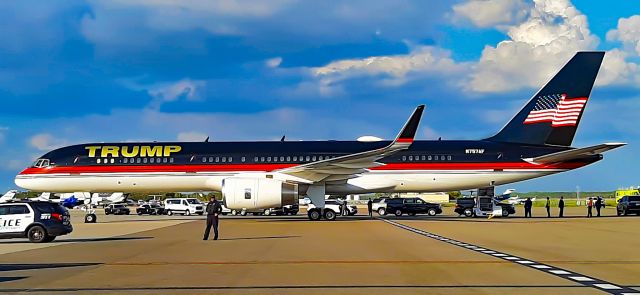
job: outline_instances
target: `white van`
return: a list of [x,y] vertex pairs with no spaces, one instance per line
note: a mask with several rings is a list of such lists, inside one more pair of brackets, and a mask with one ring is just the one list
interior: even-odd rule
[[168,215],[172,215],[175,213],[179,213],[185,215],[189,215],[194,214],[203,215],[204,211],[204,207],[201,202],[194,198],[171,198],[165,200],[165,205],[164,212]]

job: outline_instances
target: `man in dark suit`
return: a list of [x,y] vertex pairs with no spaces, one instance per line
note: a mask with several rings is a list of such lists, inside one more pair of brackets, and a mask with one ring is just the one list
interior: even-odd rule
[[212,196],[207,204],[206,209],[207,217],[207,221],[205,230],[203,240],[207,240],[208,239],[211,227],[215,228],[214,229],[214,240],[218,240],[218,226],[219,222],[218,217],[222,211],[222,207],[218,200],[213,197]]
[[563,217],[563,211],[565,206],[563,198],[563,196],[561,196],[561,197],[558,204],[559,210],[559,217]]
[[527,198],[524,203],[525,214],[525,218],[528,217],[532,217],[531,213],[532,207],[532,202],[530,198]]

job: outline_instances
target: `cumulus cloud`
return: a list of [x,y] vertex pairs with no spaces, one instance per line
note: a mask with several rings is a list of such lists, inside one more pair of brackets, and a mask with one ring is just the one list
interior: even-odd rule
[[280,57],[276,57],[268,59],[265,61],[265,65],[270,68],[275,68],[279,67],[282,62],[282,58]]
[[360,76],[381,75],[388,78],[385,82],[392,85],[397,85],[405,83],[411,74],[430,75],[428,74],[449,75],[463,72],[466,66],[455,62],[451,57],[450,51],[431,46],[417,46],[412,49],[410,53],[401,55],[379,56],[370,57],[362,59],[353,59],[334,61],[324,66],[311,69],[313,75],[320,78],[325,81],[337,81]]
[[453,6],[454,16],[454,20],[468,20],[475,26],[484,28],[498,26],[509,25],[523,20],[528,14],[530,9],[528,4],[522,0],[473,0]]
[[535,0],[527,19],[521,23],[507,27],[507,34],[509,39],[498,43],[496,47],[486,46],[472,74],[468,89],[477,92],[496,92],[507,91],[527,87],[538,87],[551,78],[554,73],[577,51],[595,49],[600,40],[589,31],[587,17],[579,11],[567,0]]
[[606,36],[607,40],[614,41],[619,41],[632,50],[637,54],[640,55],[640,15],[635,15],[628,18],[621,18],[618,20],[618,24],[617,28],[609,31]]
[[66,140],[54,137],[54,136],[48,133],[42,133],[32,136],[29,140],[30,146],[35,148],[40,151],[47,151],[64,146],[66,144]]
[[160,83],[149,87],[148,92],[155,100],[154,106],[167,102],[175,101],[182,98],[189,100],[196,100],[200,98],[200,88],[205,87],[205,81],[200,80],[182,79],[183,80],[167,83]]
[[189,142],[198,142],[203,141],[208,137],[205,133],[193,131],[185,131],[187,132],[182,132],[178,133],[177,138],[178,141]]

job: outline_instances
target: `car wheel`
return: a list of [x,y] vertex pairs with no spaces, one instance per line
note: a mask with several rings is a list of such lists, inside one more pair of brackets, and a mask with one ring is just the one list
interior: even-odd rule
[[396,210],[394,214],[395,214],[395,216],[399,217],[403,215],[401,214],[403,214],[401,210]]
[[238,214],[236,210],[234,209],[235,210],[231,210],[231,215],[237,215]]
[[321,215],[319,210],[317,209],[312,209],[308,211],[308,218],[313,221],[316,221],[321,219]]
[[386,209],[384,208],[379,208],[378,211],[377,211],[380,216],[382,216],[386,215]]
[[130,215],[130,211],[128,211],[127,210],[126,215]]
[[247,214],[248,213],[244,210],[240,212],[241,217],[242,216],[246,216]]
[[167,213],[167,215],[172,216],[173,215],[173,211],[172,210],[168,210]]
[[429,216],[435,216],[437,213],[435,209],[433,208],[429,208],[427,212]]
[[473,212],[472,210],[467,208],[466,210],[465,208],[463,213],[465,217],[471,217],[473,216]]
[[502,216],[504,217],[508,217],[509,216],[509,212],[505,210],[502,210]]
[[143,215],[143,213],[141,212],[137,212],[138,215]]
[[191,214],[192,213],[188,210],[186,210],[185,213],[185,215],[190,216]]
[[336,214],[333,210],[327,209],[325,209],[324,216],[325,219],[331,221],[335,220],[336,218]]
[[271,213],[270,209],[265,209],[263,213],[266,217],[267,216],[271,215]]
[[96,215],[94,214],[88,214],[86,215],[85,216],[85,223],[95,223],[97,219]]
[[35,243],[40,243],[45,242],[47,238],[47,234],[45,229],[41,226],[32,226],[28,231],[27,235],[30,242]]
[[107,211],[105,211],[105,215],[109,215],[109,212]]
[[616,209],[617,216],[621,216],[622,215],[621,211],[617,210]]

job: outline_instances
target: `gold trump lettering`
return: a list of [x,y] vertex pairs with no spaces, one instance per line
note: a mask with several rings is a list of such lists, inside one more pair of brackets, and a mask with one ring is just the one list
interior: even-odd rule
[[148,145],[143,145],[139,146],[85,146],[89,158],[100,157],[125,157],[129,158],[136,157],[169,157],[173,154],[181,151],[183,147],[174,145],[166,146],[162,146],[158,145],[154,146]]

